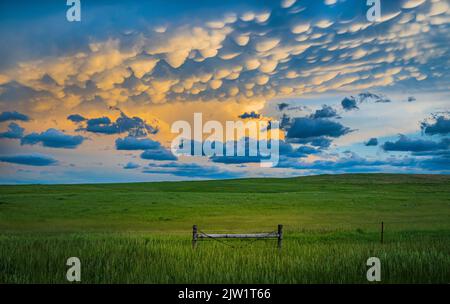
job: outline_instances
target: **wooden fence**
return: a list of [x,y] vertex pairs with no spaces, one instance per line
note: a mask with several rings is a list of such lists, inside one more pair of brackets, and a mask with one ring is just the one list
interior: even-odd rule
[[266,233],[241,234],[211,234],[202,232],[198,229],[197,225],[193,225],[192,244],[193,248],[196,248],[198,240],[207,238],[212,239],[274,239],[278,239],[278,248],[282,248],[283,230],[283,225],[278,225],[277,231]]

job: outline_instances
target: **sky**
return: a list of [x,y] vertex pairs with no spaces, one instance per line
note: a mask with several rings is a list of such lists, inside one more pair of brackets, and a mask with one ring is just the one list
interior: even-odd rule
[[[320,174],[361,173],[401,173],[450,174],[450,3],[445,0],[380,0],[381,18],[370,21],[366,15],[371,6],[364,0],[325,0],[217,1],[213,0],[117,1],[81,1],[81,21],[68,22],[66,15],[69,6],[62,0],[32,2],[4,0],[0,4],[0,184],[132,182],[267,177],[285,177]],[[183,120],[193,123],[194,113],[202,113],[204,121],[231,121],[280,122],[280,162],[271,168],[260,167],[260,157],[207,156],[176,155],[169,149],[176,134],[171,132],[172,123]]]

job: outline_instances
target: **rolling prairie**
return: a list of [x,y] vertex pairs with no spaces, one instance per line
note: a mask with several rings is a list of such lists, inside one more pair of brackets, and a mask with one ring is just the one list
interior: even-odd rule
[[[0,283],[66,283],[66,259],[72,256],[80,257],[82,266],[82,283],[366,283],[366,259],[372,256],[379,257],[382,263],[382,283],[450,283],[450,176],[431,175],[351,174],[347,175],[326,175],[281,179],[245,179],[210,181],[113,184],[0,186]],[[239,233],[275,231],[277,224],[284,224],[283,248],[279,251],[274,240],[226,240],[222,242],[208,239],[200,242],[195,250],[191,249],[191,228],[196,223],[201,231]],[[384,243],[380,244],[380,225],[383,220],[385,226]]]

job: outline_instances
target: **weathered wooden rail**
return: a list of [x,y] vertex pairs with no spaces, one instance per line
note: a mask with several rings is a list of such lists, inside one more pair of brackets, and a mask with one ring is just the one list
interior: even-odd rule
[[283,225],[278,225],[277,231],[266,233],[241,234],[212,234],[206,233],[199,231],[197,225],[193,225],[192,246],[196,248],[198,240],[207,238],[212,239],[267,239],[274,238],[278,239],[278,248],[282,248],[283,230]]

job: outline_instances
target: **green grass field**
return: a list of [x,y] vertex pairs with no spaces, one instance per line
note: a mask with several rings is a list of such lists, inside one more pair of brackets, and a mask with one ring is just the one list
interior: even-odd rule
[[[352,175],[328,175],[281,179],[249,179],[217,181],[86,185],[54,185],[0,186],[0,283],[66,283],[67,257],[75,256],[80,258],[82,266],[82,283],[366,283],[366,259],[373,256],[380,257],[382,265],[382,283],[450,283],[450,176],[434,175],[410,175],[356,174]],[[228,232],[232,233],[267,232],[275,230],[278,223],[284,225],[283,249],[279,251],[274,240],[237,240],[220,243],[213,240],[200,241],[196,250],[191,249],[191,234],[193,223],[206,232]],[[385,223],[385,244],[380,244],[380,221]]]

